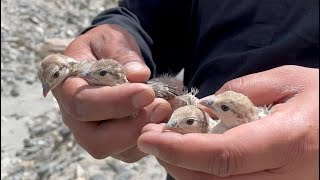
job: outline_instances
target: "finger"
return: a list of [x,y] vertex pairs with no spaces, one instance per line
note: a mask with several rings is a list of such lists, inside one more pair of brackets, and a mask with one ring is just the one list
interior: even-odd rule
[[121,27],[117,25],[112,25],[108,24],[99,26],[88,31],[85,35],[85,37],[90,37],[89,42],[93,52],[97,59],[105,58],[109,58],[114,59],[120,62],[124,67],[126,71],[128,80],[131,82],[144,82],[148,80],[151,73],[149,68],[145,64],[142,58],[141,54],[140,49],[134,38],[128,31]]
[[[290,172],[286,173],[274,173],[271,171],[261,171],[248,174],[226,177],[220,177],[210,174],[197,171],[190,170],[175,166],[160,160],[158,160],[161,165],[165,168],[167,172],[177,180],[193,180],[197,179],[206,180],[213,180],[211,179],[218,180],[258,180],[256,179],[263,180],[286,179],[293,179],[294,176]],[[304,177],[299,177],[295,176],[295,180],[300,178],[304,179]]]
[[118,154],[111,156],[114,158],[122,161],[128,163],[133,163],[138,161],[147,155],[147,154],[144,153],[140,151],[138,147],[136,146],[135,146],[130,149]]
[[[288,133],[297,128],[292,128],[292,124],[284,124],[285,120],[288,114],[281,116],[276,112],[263,120],[253,122],[236,127],[223,134],[189,134],[183,135],[169,132],[161,133],[162,127],[159,125],[147,125],[154,126],[151,131],[144,130],[144,134],[141,135],[138,140],[138,146],[140,150],[148,154],[154,155],[160,159],[176,166],[197,171],[201,171],[219,176],[227,176],[237,174],[242,174],[255,172],[264,169],[269,169],[278,168],[285,165],[285,163],[292,155],[292,146],[288,140]],[[305,138],[289,137],[299,140],[294,143],[299,144],[305,140]]]
[[97,60],[97,58],[92,50],[92,49],[90,46],[90,38],[87,37],[83,35],[80,35],[80,36],[74,39],[68,46],[65,50],[64,53],[64,55],[74,58],[76,60],[82,61],[85,60]]
[[164,127],[165,125],[165,123],[156,124],[152,123],[150,123],[146,125],[142,128],[142,134],[143,134],[149,131],[158,131]]
[[175,166],[165,162],[159,159],[157,159],[160,164],[165,168],[166,172],[167,172],[176,180],[201,180],[199,179],[203,180],[212,179],[219,180],[219,177],[217,177],[213,175],[197,171],[190,170]]
[[[228,82],[219,89],[215,94],[219,94],[225,91],[230,90],[244,94],[248,96],[252,100],[254,104],[259,105],[271,104],[278,101],[283,101],[293,96],[302,90],[308,84],[305,71],[301,71],[301,69],[306,69],[305,67],[293,66],[282,66],[274,69],[245,76],[232,80]],[[290,81],[292,83],[286,83]]]
[[165,100],[161,98],[156,98],[155,100],[158,104],[158,106],[154,109],[153,113],[149,113],[149,115],[148,119],[153,123],[158,123],[163,122],[168,120],[170,116],[172,111],[171,106],[168,101]]
[[153,103],[146,107],[141,110],[136,118],[129,118],[109,120],[97,122],[86,122],[80,121],[75,119],[63,110],[63,108],[60,108],[64,122],[69,128],[73,134],[78,143],[85,149],[94,157],[98,159],[105,158],[105,157],[121,153],[132,148],[136,145],[137,139],[141,132],[142,127],[149,122],[148,118],[149,114],[153,113],[159,105],[157,98]]
[[95,121],[99,120],[117,118],[126,117],[132,114],[142,108],[152,103],[154,99],[154,92],[151,87],[147,85],[138,83],[129,83],[121,85],[111,87],[107,86],[89,86],[86,81],[79,78],[68,78],[61,86],[56,87],[61,90],[54,90],[54,93],[58,100],[62,102],[62,105],[65,110],[76,119],[80,120],[91,121]]

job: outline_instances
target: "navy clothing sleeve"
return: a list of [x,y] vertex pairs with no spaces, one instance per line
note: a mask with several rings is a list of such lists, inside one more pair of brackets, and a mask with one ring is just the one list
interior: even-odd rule
[[188,9],[190,3],[186,3],[182,0],[173,2],[170,0],[151,0],[145,1],[131,0],[119,1],[119,7],[105,10],[92,20],[92,25],[82,32],[83,33],[96,26],[103,24],[117,24],[127,29],[136,39],[138,44],[139,44],[142,55],[146,63],[150,68],[153,75],[164,73],[176,74],[183,68],[185,61],[177,57],[183,52],[177,52],[183,49],[178,47],[183,46],[185,38],[184,38],[186,31],[181,31],[186,26]]
[[239,0],[226,0],[222,1],[214,0],[124,0],[119,3],[119,7],[105,11],[96,17],[93,22],[93,26],[110,23],[121,25],[134,35],[141,49],[144,59],[154,74],[167,72],[176,74],[180,69],[185,68],[184,84],[190,87],[196,87],[200,90],[198,96],[202,97],[213,93],[226,82],[234,78],[284,65],[296,65],[319,68],[319,0],[294,1],[290,0],[261,0],[257,1]]

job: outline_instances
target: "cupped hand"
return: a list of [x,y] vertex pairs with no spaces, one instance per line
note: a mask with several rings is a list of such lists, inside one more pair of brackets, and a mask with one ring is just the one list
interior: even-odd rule
[[[151,121],[158,122],[167,117],[171,111],[171,108],[167,101],[160,99],[155,99],[153,90],[147,85],[140,83],[148,80],[150,76],[150,70],[145,64],[141,56],[140,49],[132,35],[120,26],[116,25],[101,25],[90,30],[84,34],[76,38],[65,50],[64,54],[73,58],[79,61],[84,60],[98,60],[102,58],[109,58],[117,60],[124,66],[128,79],[131,83],[121,85],[112,87],[102,86],[90,86],[84,79],[73,77],[68,78],[57,88],[53,89],[53,93],[59,104],[64,122],[73,134],[77,142],[91,154],[95,158],[104,158],[108,156],[113,156],[127,162],[133,162],[138,160],[145,156],[136,146],[137,139],[141,132],[142,127]],[[129,116],[135,113],[139,110],[139,115],[135,118]]]
[[283,66],[266,71],[245,76],[226,83],[217,93],[231,90],[245,94],[257,105],[267,105],[273,102],[272,114],[262,119],[235,127],[222,134],[182,134],[168,132],[162,133],[163,124],[148,124],[143,129],[143,133],[138,140],[138,148],[148,154],[155,155],[159,161],[170,174],[178,180],[206,179],[243,180],[276,180],[287,180],[315,179],[319,178],[319,73],[319,69],[315,69],[296,66]]

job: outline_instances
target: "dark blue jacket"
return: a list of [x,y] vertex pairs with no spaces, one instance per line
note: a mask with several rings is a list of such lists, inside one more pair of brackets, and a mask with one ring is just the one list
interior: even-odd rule
[[144,59],[155,75],[163,72],[176,73],[185,68],[184,84],[189,87],[194,86],[200,89],[199,98],[213,93],[226,82],[237,77],[269,69],[283,65],[298,65],[319,68],[319,0],[313,0],[184,0],[126,0],[120,2],[118,8],[110,9],[101,13],[93,20],[92,27],[102,24],[109,23],[121,25],[134,35],[141,49]]

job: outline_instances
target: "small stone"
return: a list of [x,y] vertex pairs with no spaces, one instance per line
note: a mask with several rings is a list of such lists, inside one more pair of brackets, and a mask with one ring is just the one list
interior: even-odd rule
[[23,140],[24,146],[25,147],[32,147],[33,145],[30,140],[31,139],[25,139]]
[[76,179],[80,178],[81,180],[81,178],[86,179],[86,173],[84,169],[79,165],[77,165],[75,171],[75,178],[78,178]]
[[30,160],[31,161],[22,161],[19,165],[24,168],[30,168],[34,167],[34,161]]
[[20,95],[19,91],[15,88],[13,88],[12,90],[11,88],[10,94],[11,96],[16,97]]
[[91,180],[107,180],[107,179],[104,175],[100,174],[96,174],[92,176],[88,179]]
[[40,22],[40,21],[36,16],[35,18],[34,16],[30,18],[31,22],[36,23],[34,24],[39,24]]

